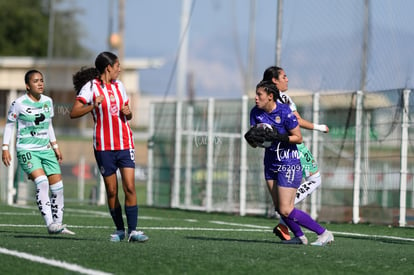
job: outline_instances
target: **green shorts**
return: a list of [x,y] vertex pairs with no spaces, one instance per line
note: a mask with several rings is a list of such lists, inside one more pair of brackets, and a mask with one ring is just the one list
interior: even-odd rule
[[43,169],[46,175],[47,176],[55,174],[61,174],[61,170],[56,156],[52,148],[47,150],[39,151],[28,151],[26,150],[18,151],[17,154],[18,161],[20,165],[25,173],[30,174],[34,171],[38,169]]
[[300,160],[302,168],[303,176],[305,178],[316,173],[318,170],[318,166],[316,161],[313,156],[309,150],[303,143],[297,145],[300,155]]

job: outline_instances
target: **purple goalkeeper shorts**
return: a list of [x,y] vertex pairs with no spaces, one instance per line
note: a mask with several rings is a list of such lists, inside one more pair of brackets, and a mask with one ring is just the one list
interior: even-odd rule
[[268,180],[276,180],[278,186],[288,187],[297,189],[300,185],[302,180],[302,167],[299,161],[297,163],[285,164],[280,163],[276,164],[265,165],[264,169],[265,179]]

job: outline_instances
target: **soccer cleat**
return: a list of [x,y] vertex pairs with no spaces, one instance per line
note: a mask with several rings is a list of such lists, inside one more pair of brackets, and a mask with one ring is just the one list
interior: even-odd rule
[[284,240],[283,239],[282,244],[289,244],[300,245],[304,244],[302,245],[307,245],[308,243],[308,241],[305,235],[299,237],[295,237],[289,240]]
[[69,230],[70,229],[65,228],[59,233],[62,234],[75,235],[75,233],[74,232]]
[[111,237],[110,240],[112,242],[118,242],[122,241],[125,237],[125,231],[123,230],[116,230],[113,235],[112,233],[110,236]]
[[332,233],[330,231],[326,230],[322,234],[318,236],[318,239],[314,242],[311,243],[311,245],[316,246],[324,246],[333,242],[334,241],[334,237]]
[[273,230],[273,233],[282,240],[290,240],[291,238],[290,236],[288,227],[282,224],[278,224]]
[[148,236],[145,235],[144,232],[140,231],[135,231],[134,229],[129,235],[128,242],[144,242],[148,240],[149,239]]
[[51,234],[58,234],[62,232],[64,230],[66,226],[65,224],[63,225],[59,223],[51,223],[48,227],[48,233]]

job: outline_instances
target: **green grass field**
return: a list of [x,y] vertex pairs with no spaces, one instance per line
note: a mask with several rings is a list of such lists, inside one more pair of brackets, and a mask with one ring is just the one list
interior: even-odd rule
[[[232,215],[141,207],[139,211],[139,228],[151,238],[147,243],[109,242],[109,237],[114,228],[106,206],[65,205],[65,222],[77,235],[48,235],[40,215],[34,205],[19,207],[0,205],[0,274],[7,274],[414,274],[414,228],[392,228],[384,226],[341,224],[330,224],[326,225],[335,235],[335,242],[331,245],[323,247],[284,245],[271,233],[276,220],[263,217],[243,217]],[[317,238],[313,233],[305,231],[310,242]]]

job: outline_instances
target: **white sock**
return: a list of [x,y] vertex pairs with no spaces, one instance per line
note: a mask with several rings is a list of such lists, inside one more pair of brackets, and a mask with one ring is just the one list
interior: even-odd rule
[[50,205],[49,192],[49,185],[48,178],[44,175],[34,178],[34,182],[36,186],[36,201],[40,212],[45,222],[46,226],[48,226],[52,223],[53,223],[52,213]]
[[51,207],[52,215],[54,222],[61,223],[62,223],[63,219],[64,203],[64,194],[63,183],[64,182],[60,181],[52,185],[50,185],[51,197]]
[[306,198],[308,196],[317,188],[321,185],[321,177],[319,172],[317,172],[317,173],[311,176],[307,177],[305,181],[301,184],[297,190],[296,196],[294,204],[296,204],[300,202]]

